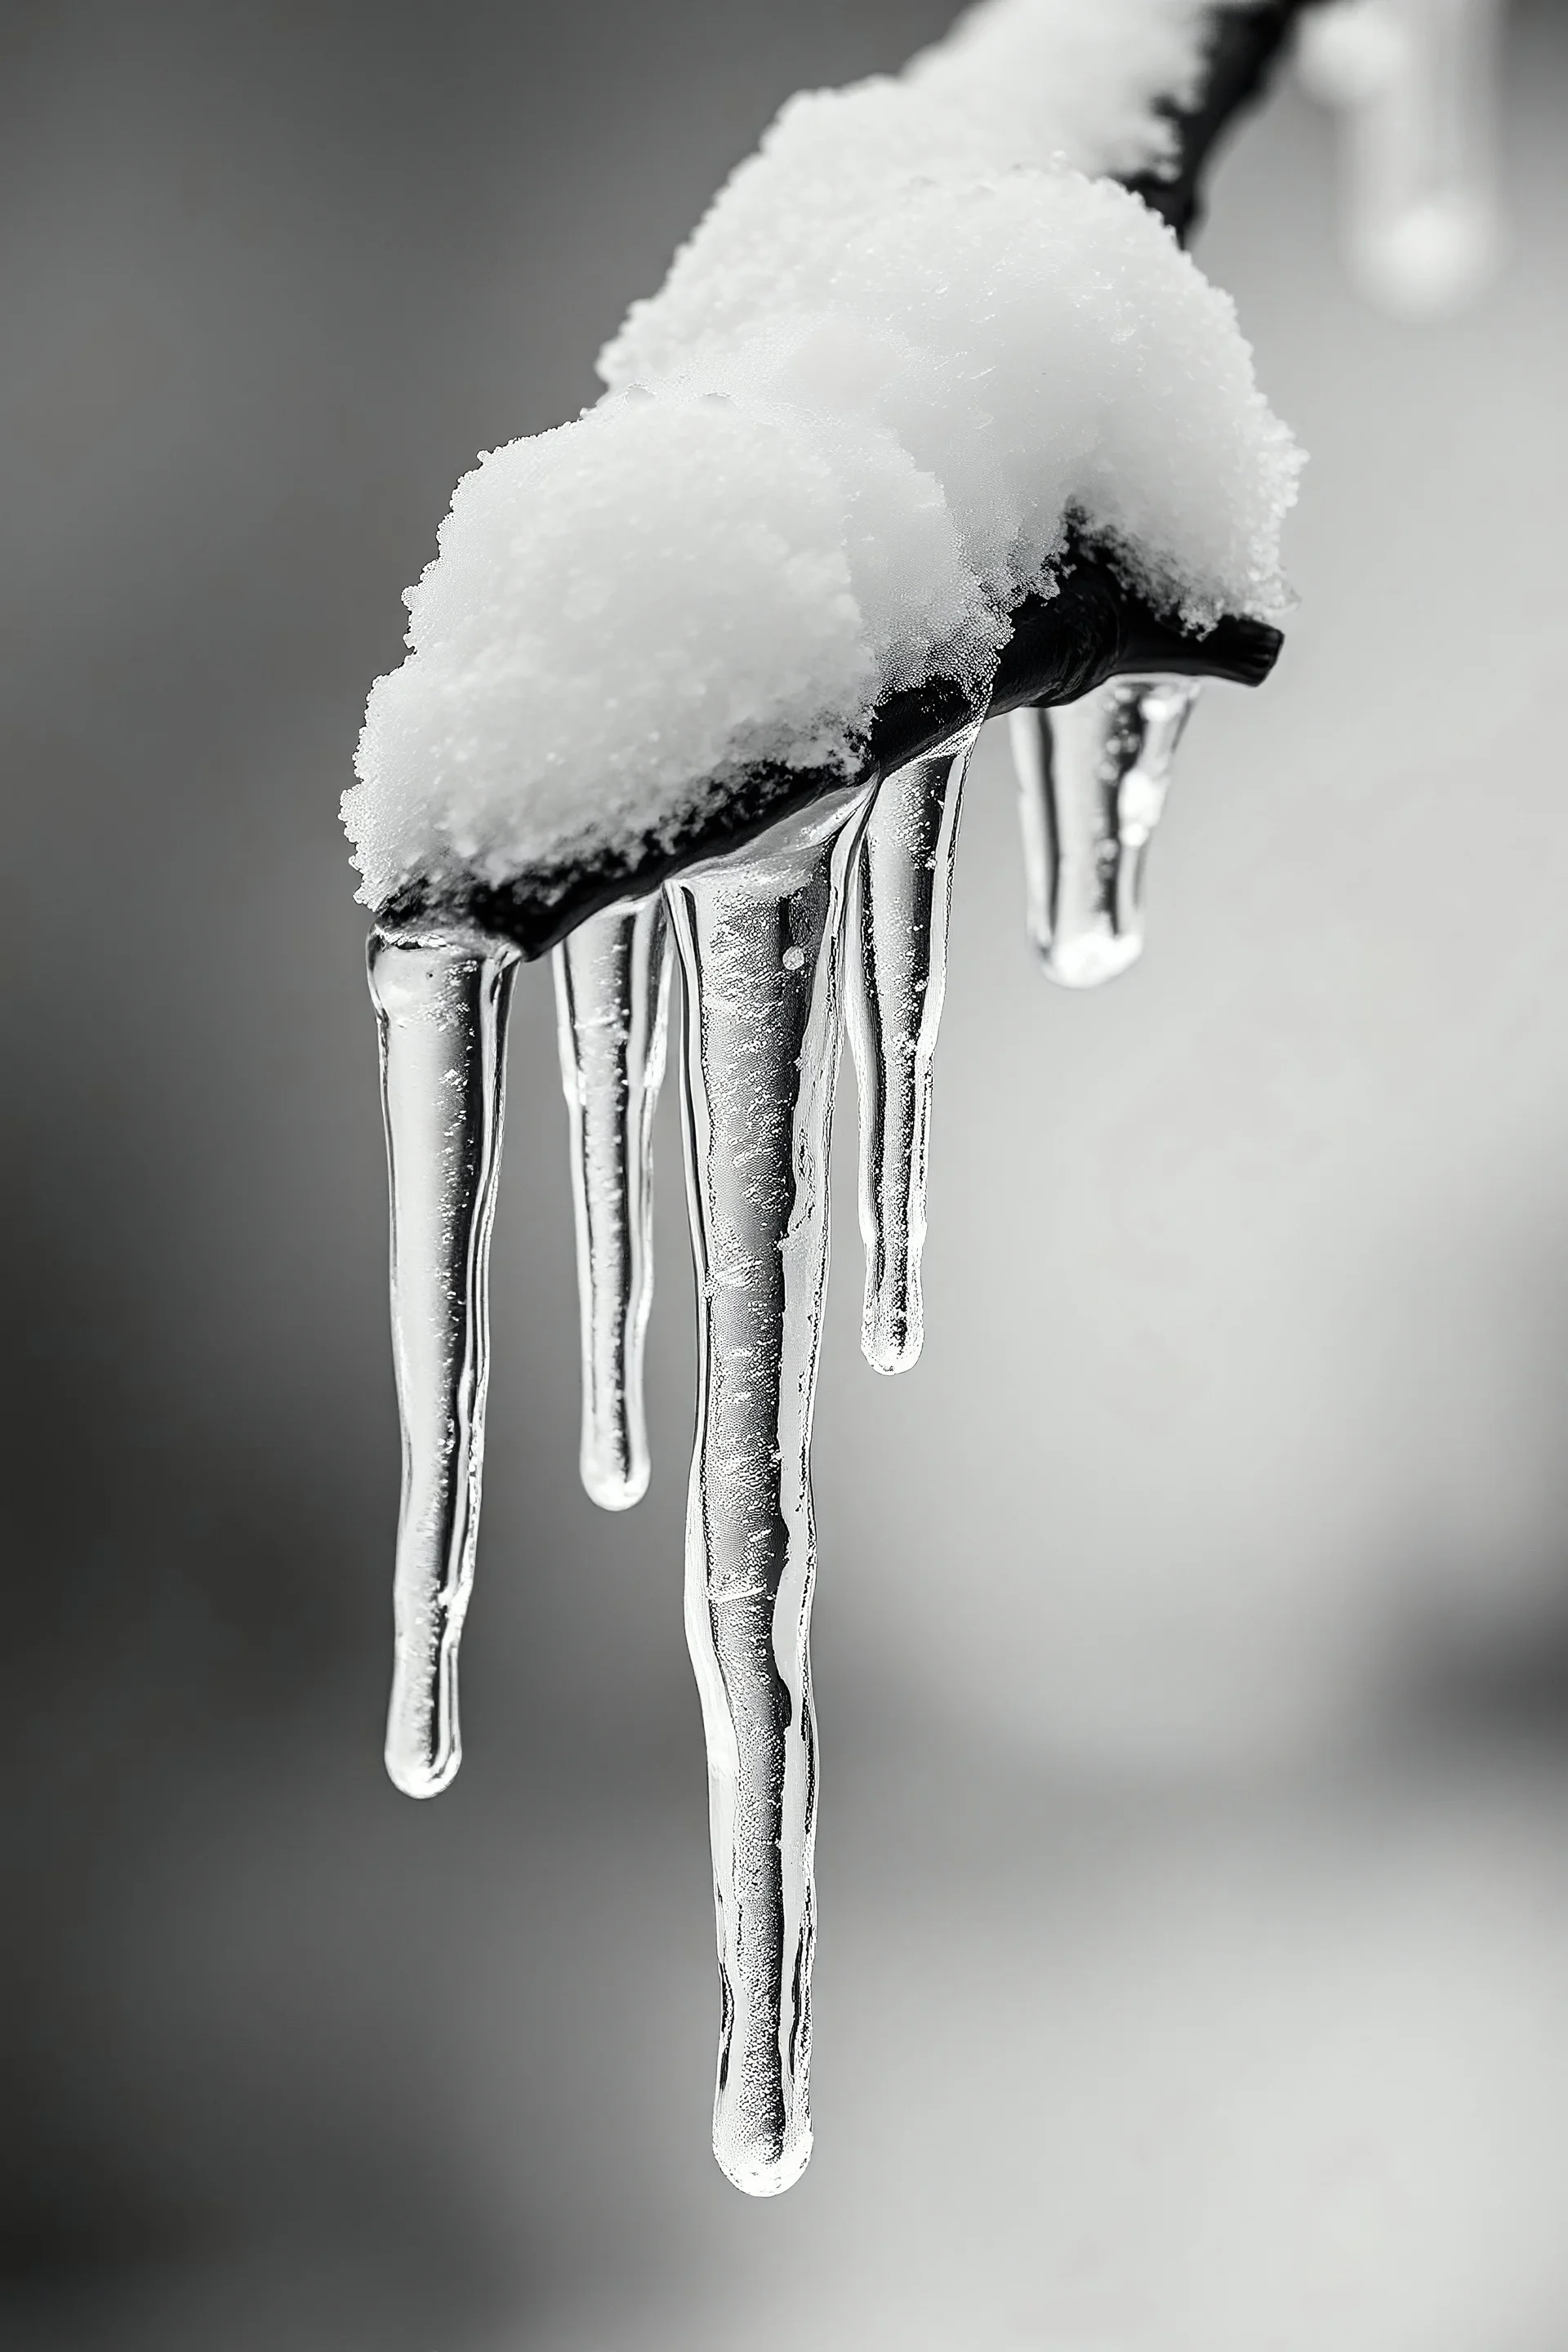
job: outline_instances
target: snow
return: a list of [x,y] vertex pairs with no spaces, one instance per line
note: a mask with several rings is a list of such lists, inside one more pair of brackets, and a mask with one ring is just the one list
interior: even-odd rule
[[1166,135],[1152,99],[1188,87],[1203,11],[1187,0],[990,0],[901,78],[792,100],[755,160],[738,172],[652,303],[638,306],[602,362],[610,393],[577,422],[490,454],[459,485],[433,562],[410,595],[409,659],[374,688],[345,816],[368,904],[382,905],[410,876],[563,874],[585,856],[648,848],[699,814],[715,782],[761,761],[849,775],[878,699],[928,677],[959,677],[978,703],[1021,594],[1049,591],[1069,524],[1105,545],[1156,605],[1200,630],[1224,613],[1271,614],[1285,603],[1279,541],[1300,457],[1259,393],[1234,311],[1136,195],[1052,155],[1064,147],[1098,170],[1158,163]]

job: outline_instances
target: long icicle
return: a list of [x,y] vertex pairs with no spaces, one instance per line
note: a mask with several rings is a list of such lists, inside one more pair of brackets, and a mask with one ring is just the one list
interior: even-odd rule
[[606,1510],[625,1510],[641,1499],[650,1478],[643,1383],[644,1346],[652,1293],[652,1123],[665,1064],[669,962],[668,921],[661,895],[612,908],[583,923],[552,955],[562,1078],[568,1110],[582,1334],[581,1476],[589,1496]]
[[1165,675],[1113,679],[1071,705],[1012,712],[1008,724],[1019,790],[1029,934],[1050,977],[1068,988],[1092,987],[1124,971],[1142,953],[1144,939],[1144,882],[1148,845],[1163,806],[1175,751],[1202,683],[1190,677]]
[[925,1235],[932,1061],[943,1007],[952,877],[965,776],[977,730],[896,772],[879,787],[855,866],[846,969],[846,1012],[860,1101],[859,1217],[867,1257],[861,1349],[871,1367],[889,1375],[907,1370],[920,1357],[924,1330],[921,1262]]
[[488,1380],[488,1260],[502,1138],[506,1031],[518,955],[507,945],[484,940],[413,940],[376,932],[369,940],[368,975],[378,1019],[391,1200],[391,1292],[395,1366],[403,1432],[404,1470],[395,1581],[395,1664],[385,1750],[387,1771],[397,1787],[414,1797],[432,1796],[451,1782],[461,1759],[457,1686],[458,1643],[472,1584],[479,1521]]
[[821,1320],[828,1265],[828,1147],[840,1029],[840,969],[847,882],[870,793],[842,793],[732,858],[683,874],[668,890],[684,985],[683,1106],[699,1308],[699,1410],[687,1528],[686,1626],[704,1714],[722,2011],[713,2129],[714,2156],[731,2182],[753,2196],[777,2193],[796,2179],[810,2154],[808,2081],[816,1756],[807,1644],[816,1550],[808,1458]]

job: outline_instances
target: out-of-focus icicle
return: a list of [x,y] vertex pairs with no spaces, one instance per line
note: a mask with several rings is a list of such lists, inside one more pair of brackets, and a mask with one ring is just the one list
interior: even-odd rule
[[1498,58],[1504,0],[1333,0],[1333,5],[1305,10],[1300,20],[1300,69],[1310,91],[1342,114],[1344,154],[1344,235],[1348,264],[1362,288],[1379,306],[1403,316],[1436,316],[1460,306],[1489,275],[1500,240],[1496,176]]
[[860,1100],[859,1214],[867,1264],[861,1349],[874,1369],[892,1375],[916,1362],[924,1339],[921,1267],[927,1226],[926,1200],[932,1062],[943,1004],[952,877],[965,775],[977,730],[888,777],[878,790],[855,866],[846,968],[846,1011]]
[[1144,875],[1149,840],[1163,809],[1175,751],[1201,682],[1176,675],[1116,678],[1068,706],[1014,711],[1008,723],[1019,789],[1029,934],[1050,977],[1070,988],[1092,987],[1125,971],[1142,952]]
[[458,1645],[472,1584],[479,1512],[487,1383],[489,1255],[502,1138],[506,1030],[518,954],[503,943],[479,939],[420,940],[374,932],[369,944],[368,976],[378,1019],[391,1201],[391,1294],[395,1367],[403,1432],[404,1470],[395,1581],[395,1664],[384,1759],[393,1781],[412,1797],[432,1796],[448,1784],[460,1764],[458,1689]]
[[797,2179],[811,2151],[808,2092],[816,1755],[807,1648],[816,1548],[808,1459],[821,1319],[828,1265],[828,1144],[840,1029],[840,971],[847,884],[870,793],[839,793],[728,859],[688,871],[668,886],[685,996],[682,1087],[699,1311],[700,1402],[688,1517],[685,1622],[705,1721],[722,2011],[713,2132],[715,2158],[732,2182],[752,2195],[775,2194]]
[[561,1067],[569,1120],[582,1334],[581,1476],[590,1498],[608,1510],[627,1509],[646,1493],[649,1474],[643,1385],[644,1346],[652,1291],[652,1123],[665,1064],[669,959],[667,917],[661,895],[618,905],[583,922],[552,954]]

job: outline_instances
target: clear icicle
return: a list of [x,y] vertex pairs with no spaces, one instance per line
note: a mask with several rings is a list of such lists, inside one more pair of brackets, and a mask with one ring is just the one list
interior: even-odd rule
[[410,1796],[432,1796],[448,1784],[460,1765],[457,1654],[472,1582],[479,1510],[488,1366],[488,1268],[503,1120],[505,1039],[517,954],[501,943],[476,939],[412,940],[374,932],[368,947],[369,982],[378,1018],[391,1199],[391,1282],[394,1354],[403,1432],[404,1468],[395,1583],[395,1655],[385,1753],[391,1780]]
[[1143,946],[1145,865],[1149,840],[1163,810],[1174,753],[1202,682],[1182,676],[1115,678],[1069,706],[1013,712],[1008,724],[1019,787],[1029,934],[1051,978],[1070,988],[1092,987],[1123,971],[1138,958]]
[[643,1352],[652,1291],[652,1123],[665,1064],[669,957],[665,901],[658,895],[613,908],[584,922],[552,955],[562,1076],[569,1118],[582,1332],[583,1401],[580,1463],[583,1484],[591,1498],[605,1509],[623,1510],[637,1503],[647,1488],[649,1467],[643,1392]]
[[682,1087],[699,1310],[700,1407],[688,1515],[686,1624],[705,1721],[722,2011],[713,2138],[721,2168],[748,2194],[775,2194],[796,2179],[809,2156],[808,2074],[816,1759],[807,1645],[816,1555],[808,1454],[828,1256],[828,1144],[839,1038],[840,964],[847,884],[869,792],[838,793],[737,856],[683,874],[668,887],[686,997]]
[[894,774],[879,788],[856,864],[846,974],[846,1009],[860,1105],[859,1212],[867,1264],[861,1349],[874,1370],[891,1374],[908,1370],[918,1359],[924,1338],[921,1265],[926,1231],[926,1195],[932,1063],[944,998],[951,885],[964,782],[976,730]]
[[1364,291],[1383,308],[1405,316],[1435,315],[1455,309],[1471,295],[1490,271],[1500,241],[1496,173],[1498,62],[1503,0],[1337,0],[1302,12],[1299,61],[1308,88],[1342,115],[1345,181],[1345,234],[1348,263]]

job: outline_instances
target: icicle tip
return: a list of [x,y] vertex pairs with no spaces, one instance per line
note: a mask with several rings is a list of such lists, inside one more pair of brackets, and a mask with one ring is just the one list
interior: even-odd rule
[[715,2137],[714,2155],[721,2170],[732,2186],[750,2198],[763,2200],[781,2195],[795,2186],[805,2170],[812,2154],[813,2138],[809,2129],[790,2142],[781,2153],[769,2158],[755,2157],[742,2158],[723,2151]]
[[455,1738],[434,1753],[411,1754],[398,1739],[389,1735],[384,1750],[385,1769],[393,1786],[408,1798],[423,1801],[441,1794],[455,1780],[462,1763],[461,1744]]

